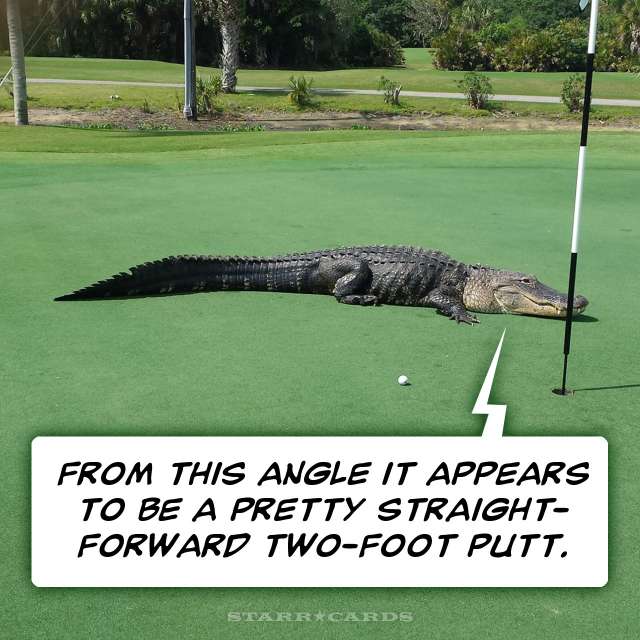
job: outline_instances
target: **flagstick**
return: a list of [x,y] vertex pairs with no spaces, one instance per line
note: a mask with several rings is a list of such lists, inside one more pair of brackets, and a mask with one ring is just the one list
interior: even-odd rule
[[570,350],[576,275],[578,253],[580,221],[581,217],[585,164],[588,133],[596,39],[599,0],[591,0],[591,7],[586,70],[586,76],[580,146],[579,151],[577,181],[576,188],[572,235],[567,306],[564,341],[564,358],[562,382],[562,388],[553,389],[553,392],[559,395],[570,395],[574,393],[566,387],[568,361]]

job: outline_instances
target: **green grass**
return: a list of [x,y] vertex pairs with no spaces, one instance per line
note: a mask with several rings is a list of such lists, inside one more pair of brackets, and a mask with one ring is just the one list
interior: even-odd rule
[[[529,270],[556,287],[565,284],[576,159],[576,134],[411,133],[367,131],[307,133],[181,134],[0,127],[1,247],[2,360],[3,534],[1,541],[6,636],[14,638],[203,638],[317,638],[343,633],[352,638],[572,638],[621,640],[635,636],[639,559],[637,551],[640,388],[640,363],[637,357],[637,249],[640,238],[637,209],[640,198],[640,135],[596,133],[591,137],[578,289],[591,299],[590,320],[575,323],[570,385],[583,390],[567,400],[550,394],[560,374],[563,325],[558,321],[512,316],[482,316],[479,327],[456,326],[431,310],[399,307],[359,308],[338,304],[329,297],[252,293],[224,293],[96,303],[55,304],[51,298],[142,261],[177,253],[266,254],[356,243],[408,243],[440,248],[460,259]],[[492,398],[508,404],[506,432],[510,435],[603,435],[610,446],[610,581],[603,589],[36,589],[29,582],[29,446],[35,435],[296,435],[479,435],[484,419],[470,413],[491,356],[504,327],[506,338]],[[362,624],[330,629],[319,624],[229,624],[226,611],[413,611],[415,623]],[[400,372],[409,375],[414,385],[403,389],[395,381]]]
[[[466,117],[484,117],[492,115],[487,111],[472,110],[463,100],[402,97],[400,106],[387,105],[380,96],[364,95],[316,95],[308,108],[302,110],[291,104],[285,93],[241,93],[218,96],[217,101],[222,114],[244,116],[274,112],[298,113],[302,111],[325,111],[375,113],[406,115],[423,113],[437,115],[450,115]],[[152,87],[84,85],[34,84],[29,87],[29,108],[54,108],[92,111],[125,107],[141,109],[146,100],[154,111],[177,111],[178,101],[182,101],[181,91],[172,89]],[[569,115],[564,105],[535,103],[496,103],[500,109],[526,116],[559,116],[579,122],[579,115]],[[592,108],[592,119],[602,119],[606,120],[624,117],[638,117],[638,110],[634,108],[597,106]],[[0,112],[13,110],[13,100],[7,92],[0,90]],[[120,100],[111,99],[111,95],[118,95]]]
[[[439,71],[433,67],[430,52],[424,49],[405,49],[406,66],[395,68],[367,68],[321,71],[267,70],[240,70],[238,77],[240,85],[275,87],[285,87],[291,74],[304,74],[313,77],[315,88],[347,88],[376,89],[380,74],[402,83],[404,90],[443,91],[460,91],[456,84],[464,72]],[[162,82],[178,83],[183,81],[183,69],[181,65],[151,61],[71,58],[32,58],[27,60],[27,71],[30,76],[40,78],[87,79],[100,80]],[[488,74],[497,93],[506,94],[544,95],[559,96],[562,84],[570,73],[543,73],[493,72]],[[636,75],[628,73],[595,73],[593,89],[594,97],[640,99],[640,80]],[[0,70],[9,67],[9,58],[0,56]],[[200,67],[199,73],[208,74],[215,70]]]

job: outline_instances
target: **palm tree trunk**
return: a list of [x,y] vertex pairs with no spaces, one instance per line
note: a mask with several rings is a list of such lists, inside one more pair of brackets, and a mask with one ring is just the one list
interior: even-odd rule
[[630,50],[632,55],[640,55],[640,24],[636,25],[631,25],[631,37]]
[[15,122],[16,126],[28,125],[28,118],[26,76],[23,37],[19,5],[19,0],[7,0],[7,19],[10,49],[13,72],[13,87]]
[[240,0],[219,0],[218,5],[221,30],[222,44],[222,90],[227,93],[234,92],[237,82],[237,77],[236,75],[239,63],[240,29],[241,31],[241,17],[242,13]]

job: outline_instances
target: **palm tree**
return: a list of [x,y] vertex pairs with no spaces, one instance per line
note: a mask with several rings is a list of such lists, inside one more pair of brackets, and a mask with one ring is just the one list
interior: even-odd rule
[[630,34],[630,51],[632,55],[640,55],[640,0],[629,0],[625,5],[623,10],[625,18],[628,21]]
[[15,122],[17,126],[28,124],[28,117],[27,96],[25,63],[23,37],[19,5],[19,0],[7,0],[7,19],[13,78],[13,87]]
[[242,0],[218,0],[218,14],[220,23],[222,42],[222,90],[227,93],[234,92],[237,82],[237,77],[236,75],[239,63],[239,57],[240,37],[242,13]]
[[631,55],[640,55],[640,0],[612,0],[613,6],[619,15],[618,28],[618,33],[620,41],[626,46],[628,45]]

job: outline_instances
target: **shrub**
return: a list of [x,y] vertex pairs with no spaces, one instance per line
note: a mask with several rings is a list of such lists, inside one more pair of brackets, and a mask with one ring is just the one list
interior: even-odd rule
[[196,106],[198,114],[205,114],[209,115],[218,110],[215,100],[222,90],[222,80],[220,74],[213,74],[207,79],[198,76],[196,80]]
[[96,130],[111,130],[115,128],[112,123],[85,123],[73,128]]
[[142,131],[166,131],[170,130],[170,126],[165,123],[154,123],[138,122],[136,126],[137,130]]
[[523,35],[508,43],[504,51],[506,66],[509,70],[524,71],[544,71],[554,68],[554,60],[557,59],[555,44],[548,31],[544,30],[537,32]]
[[174,94],[175,106],[176,110],[181,114],[183,113],[183,104],[182,97],[178,94],[177,90]]
[[562,102],[571,113],[582,111],[583,105],[583,100],[585,84],[582,76],[578,74],[571,74],[564,82],[562,86],[561,97]]
[[299,107],[303,107],[309,105],[312,101],[313,92],[311,88],[313,83],[313,79],[308,79],[304,76],[295,77],[292,75],[289,79],[289,83],[290,91],[288,95],[290,102]]
[[222,133],[229,133],[252,132],[260,132],[265,130],[264,126],[259,124],[251,125],[241,125],[225,124],[220,126],[210,127],[207,130],[211,132]]
[[475,72],[469,72],[464,75],[463,79],[459,80],[456,84],[461,88],[467,99],[468,104],[475,109],[484,109],[488,107],[489,101],[489,97],[493,92],[493,88],[489,78],[483,74]]
[[379,90],[383,91],[384,97],[384,102],[388,104],[396,105],[396,106],[400,104],[399,98],[402,87],[403,86],[381,75],[378,85]]
[[557,57],[553,70],[564,70],[575,71],[584,69],[586,60],[585,48],[588,37],[588,29],[586,21],[578,19],[566,20],[560,22],[549,30],[557,43],[556,53]]
[[528,31],[515,32],[514,37],[501,46],[501,56],[494,54],[492,58],[492,68],[499,70],[532,71],[573,71],[585,68],[585,45],[587,37],[586,26],[582,21],[574,20],[562,20],[552,27],[536,31]]
[[395,66],[404,64],[405,60],[401,45],[395,38],[371,25],[362,19],[358,19],[353,26],[351,32],[346,39],[342,56],[351,66]]
[[507,22],[492,22],[483,27],[478,33],[478,38],[480,42],[487,43],[491,43],[497,46],[505,45],[510,41],[528,31],[527,26],[524,20],[520,17],[516,17]]
[[594,68],[598,71],[629,71],[633,69],[635,61],[633,57],[629,57],[627,48],[626,50],[623,40],[618,36],[606,32],[599,35],[596,52]]
[[434,40],[433,45],[436,49],[434,60],[434,65],[439,69],[461,70],[490,69],[490,63],[478,39],[474,33],[458,28],[452,28],[444,34]]
[[381,31],[374,27],[369,26],[369,31],[371,39],[371,60],[370,64],[374,66],[395,66],[404,64],[405,60],[403,51],[399,42],[389,34]]
[[[433,61],[438,68],[454,70],[572,71],[583,70],[585,65],[585,45],[587,38],[587,26],[585,20],[571,19],[562,20],[547,28],[538,30],[528,29],[522,19],[515,18],[507,22],[488,23],[475,32],[456,23],[448,31],[434,41],[434,46],[438,47]],[[628,54],[620,47],[619,40],[603,34],[600,39],[596,67],[603,70],[624,70]]]

